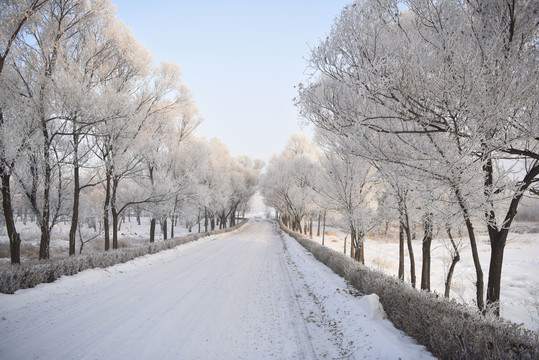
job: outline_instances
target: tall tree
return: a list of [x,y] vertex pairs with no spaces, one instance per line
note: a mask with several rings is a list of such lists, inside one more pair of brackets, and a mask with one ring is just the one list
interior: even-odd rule
[[[32,1],[22,1],[2,2],[0,5],[0,22],[2,26],[0,30],[0,92],[1,96],[0,109],[0,132],[2,137],[1,141],[0,158],[0,165],[2,201],[2,207],[6,225],[7,232],[10,244],[10,255],[12,264],[20,264],[20,236],[17,231],[13,217],[13,212],[11,198],[11,177],[16,158],[8,155],[6,151],[14,146],[7,141],[10,137],[9,130],[6,130],[8,120],[4,115],[8,106],[10,96],[17,92],[13,89],[8,89],[5,79],[4,66],[9,61],[8,57],[17,43],[24,35],[27,31],[27,26],[30,21],[37,17],[36,13],[46,4],[48,0],[34,0]],[[20,149],[26,138],[27,140],[30,134],[18,134],[23,136],[18,138],[24,140],[20,144],[13,147]],[[18,101],[11,97],[11,101]],[[19,152],[15,150],[15,155]]]
[[[320,74],[319,81],[300,87],[299,105],[304,116],[318,126],[358,141],[355,150],[362,155],[396,163],[447,185],[459,207],[469,235],[477,277],[477,304],[481,311],[485,307],[483,276],[477,252],[474,223],[482,211],[488,228],[492,246],[487,301],[495,306],[498,300],[503,252],[507,234],[523,193],[537,181],[537,104],[532,99],[537,98],[537,49],[535,45],[538,2],[532,1],[470,1],[464,6],[460,1],[429,2],[408,0],[406,9],[400,12],[395,3],[361,0],[345,8],[327,40],[313,50],[309,65]],[[518,178],[500,170],[503,159],[508,157],[528,163]],[[503,222],[498,225],[496,213],[507,203]],[[472,196],[479,191],[483,197]],[[508,178],[513,184],[506,186]],[[483,181],[477,181],[479,173]]]

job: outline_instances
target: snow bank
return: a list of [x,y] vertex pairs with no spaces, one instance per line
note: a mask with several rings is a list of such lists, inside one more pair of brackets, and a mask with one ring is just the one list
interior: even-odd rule
[[361,298],[360,301],[361,304],[369,315],[369,320],[377,320],[386,319],[387,317],[382,305],[379,300],[378,295],[374,294],[369,294],[371,295],[366,295]]
[[496,358],[513,359],[539,359],[539,333],[528,330],[518,325],[496,318],[483,316],[466,306],[438,297],[434,294],[418,291],[394,277],[369,269],[341,253],[336,252],[284,227],[281,222],[281,229],[293,237],[317,259],[350,282],[361,294],[376,294],[382,306],[377,306],[375,297],[364,300],[374,316],[381,315],[380,309],[385,309],[387,316],[396,327],[416,339],[419,343],[424,345],[436,356],[442,359]]

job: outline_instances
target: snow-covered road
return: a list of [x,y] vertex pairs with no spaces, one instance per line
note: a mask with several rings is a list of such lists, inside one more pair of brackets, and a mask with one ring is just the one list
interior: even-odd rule
[[432,357],[426,350],[398,331],[384,317],[375,296],[359,297],[343,280],[317,261],[296,242],[286,235],[280,238],[273,223],[255,219],[241,229],[227,234],[211,237],[106,269],[87,270],[71,277],[64,277],[51,284],[44,284],[32,289],[22,290],[13,295],[0,295],[0,359],[327,359],[338,358],[377,359],[419,359]]

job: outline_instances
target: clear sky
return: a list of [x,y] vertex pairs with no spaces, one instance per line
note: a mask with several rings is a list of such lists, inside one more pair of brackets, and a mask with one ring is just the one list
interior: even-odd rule
[[276,0],[272,1],[208,0],[111,0],[116,7],[118,17],[131,29],[138,40],[145,44],[156,62],[167,61],[179,64],[182,69],[184,82],[191,90],[205,121],[197,130],[195,134],[208,138],[219,137],[226,143],[233,156],[244,154],[267,161],[271,155],[281,151],[290,135],[300,131],[311,133],[309,129],[301,129],[292,99],[297,95],[294,86],[307,79],[306,62],[310,47],[315,47],[329,32],[335,18],[350,0]]

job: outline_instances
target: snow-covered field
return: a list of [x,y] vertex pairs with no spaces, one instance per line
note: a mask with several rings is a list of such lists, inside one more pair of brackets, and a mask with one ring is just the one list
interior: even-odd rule
[[326,359],[344,358],[359,359],[419,359],[433,358],[427,351],[399,331],[387,320],[375,295],[361,297],[348,286],[345,281],[317,261],[294,240],[285,235],[282,239],[275,231],[275,224],[259,219],[254,219],[244,227],[230,233],[206,238],[170,250],[136,259],[130,262],[105,269],[86,270],[74,276],[64,277],[53,283],[40,285],[33,289],[19,290],[13,295],[0,295],[0,357],[7,359],[21,358],[66,359]]
[[[501,303],[501,315],[505,318],[534,330],[539,330],[539,233],[510,233],[505,250],[502,274]],[[365,245],[365,265],[394,276],[398,274],[398,242],[396,233],[391,236],[377,236],[376,239],[367,238]],[[463,239],[462,243],[463,247],[460,252],[461,259],[457,264],[454,272],[450,297],[469,304],[475,304],[475,271],[468,239]],[[449,253],[441,238],[436,238],[432,243],[431,266],[431,289],[443,296],[446,274],[450,264]],[[486,285],[488,278],[490,251],[488,236],[479,236],[478,248]],[[325,245],[339,252],[343,252],[345,234],[333,228],[326,232],[331,235],[325,237]],[[421,239],[413,241],[417,287],[420,283],[422,259]],[[405,246],[405,269],[406,281],[410,283],[410,265],[408,251]],[[314,236],[313,240],[321,243],[321,237]],[[350,246],[348,237],[347,249],[349,255]]]
[[[149,242],[150,224],[150,218],[146,217],[141,217],[141,224],[139,225],[134,216],[122,223],[118,235],[120,247],[135,246]],[[35,222],[28,222],[25,224],[20,220],[16,222],[17,229],[21,236],[21,254],[23,263],[32,260],[38,260],[39,248],[40,230]],[[70,223],[59,222],[53,229],[51,236],[50,250],[51,258],[62,257],[68,256],[69,250],[69,237]],[[9,264],[9,239],[6,233],[5,226],[0,227],[0,264]],[[104,238],[102,234],[86,243],[83,247],[83,253],[96,252],[104,251]],[[174,235],[176,237],[188,234],[189,230],[179,222],[174,228]],[[84,225],[82,228],[83,240],[91,239],[96,235],[95,231]],[[160,226],[158,222],[155,232],[156,241],[163,240],[163,234]],[[78,255],[81,245],[79,235],[77,235],[76,246],[76,252]],[[168,227],[168,236],[170,237],[171,224],[169,220]],[[194,226],[191,231],[198,232],[198,226]],[[204,231],[204,225],[201,230]]]

